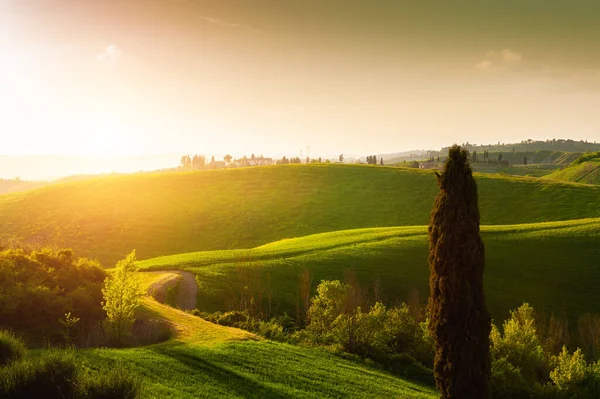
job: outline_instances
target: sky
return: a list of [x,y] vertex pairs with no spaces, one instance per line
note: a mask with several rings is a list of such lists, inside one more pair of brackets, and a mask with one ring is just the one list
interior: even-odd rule
[[0,0],[0,154],[41,154],[90,156],[121,156],[186,153],[248,155],[252,153],[297,155],[309,145],[311,154],[329,156],[341,153],[373,154],[415,149],[436,149],[455,143],[519,142],[528,139],[567,138],[600,142],[600,2],[593,0],[459,0],[455,1],[373,0]]

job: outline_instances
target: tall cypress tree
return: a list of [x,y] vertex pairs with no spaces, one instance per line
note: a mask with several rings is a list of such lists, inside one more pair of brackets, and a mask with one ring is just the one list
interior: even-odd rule
[[479,233],[480,227],[477,188],[468,159],[468,153],[455,144],[450,150],[442,174],[436,173],[440,191],[436,198],[429,228],[430,249],[429,256],[430,273],[429,330],[435,340],[435,353],[434,370],[436,383],[443,399],[484,399],[489,397],[490,364],[489,345],[489,336],[491,328],[491,316],[485,304],[483,285],[484,259],[484,246]]

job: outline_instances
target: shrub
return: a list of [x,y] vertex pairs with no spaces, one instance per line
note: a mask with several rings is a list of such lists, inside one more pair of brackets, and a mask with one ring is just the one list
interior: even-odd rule
[[80,381],[78,396],[82,398],[89,399],[134,399],[139,397],[141,392],[141,380],[126,370],[120,364],[113,370],[106,374],[87,375]]
[[597,398],[600,391],[600,363],[588,365],[583,354],[579,348],[571,355],[564,346],[562,351],[556,358],[557,367],[550,373],[550,378],[554,383],[560,396],[565,398],[588,399]]
[[231,311],[223,314],[218,318],[217,323],[221,325],[241,328],[249,321],[249,317],[246,313],[238,311]]
[[0,285],[2,289],[0,296],[0,319],[4,327],[24,336],[30,345],[40,345],[47,342],[64,342],[65,327],[59,322],[69,311],[73,317],[86,315],[76,325],[72,325],[69,337],[84,337],[104,316],[100,303],[102,297],[101,289],[106,273],[96,261],[75,258],[71,250],[56,251],[45,249],[34,251],[27,251],[23,249],[8,249],[0,252]]
[[433,376],[433,371],[419,363],[415,358],[405,353],[391,355],[386,363],[390,372],[412,380],[424,383],[428,385],[434,385],[435,383]]
[[14,398],[36,398],[61,399],[74,397],[75,387],[78,371],[77,365],[73,354],[69,352],[50,350],[45,350],[38,356],[15,362],[0,370],[0,397],[7,399]]
[[526,381],[521,372],[520,368],[516,367],[505,358],[502,358],[493,360],[492,365],[491,396],[496,399],[526,399],[531,398],[533,393],[532,391],[531,384]]
[[20,359],[25,355],[26,351],[26,347],[23,341],[19,339],[11,332],[3,330],[0,330],[0,366],[3,366]]
[[514,311],[511,311],[511,318],[503,323],[503,335],[494,325],[490,334],[492,359],[496,360],[500,359],[504,359],[511,364],[514,368],[518,368],[526,381],[544,383],[548,382],[549,374],[551,368],[549,356],[545,353],[542,347],[536,331],[534,309],[526,303]]

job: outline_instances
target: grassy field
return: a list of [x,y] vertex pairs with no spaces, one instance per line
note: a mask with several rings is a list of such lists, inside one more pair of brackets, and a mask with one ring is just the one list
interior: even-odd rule
[[[428,292],[428,269],[427,262],[428,246],[426,226],[348,230],[314,235],[275,242],[249,250],[231,250],[200,252],[161,257],[140,262],[142,268],[148,270],[175,269],[188,270],[196,273],[200,280],[199,309],[207,311],[222,310],[226,301],[237,295],[247,282],[247,274],[240,273],[241,268],[250,266],[260,274],[264,282],[268,274],[272,280],[273,307],[279,312],[286,311],[295,314],[299,288],[299,275],[303,269],[311,270],[314,288],[322,279],[344,279],[344,269],[353,269],[361,283],[371,286],[377,277],[381,282],[383,297],[391,304],[397,299],[405,300],[411,290],[418,289],[421,293],[421,300],[425,302]],[[506,318],[510,309],[514,309],[524,302],[528,302],[538,309],[568,316],[572,321],[585,312],[600,312],[600,290],[596,289],[600,278],[600,218],[574,221],[500,226],[483,226],[482,231],[486,249],[486,266],[485,285],[487,301],[495,319],[500,321]]]
[[[175,332],[174,337],[165,343],[130,349],[94,349],[78,351],[78,355],[85,367],[93,373],[101,373],[114,368],[120,363],[144,379],[143,398],[207,398],[220,397],[243,398],[325,398],[330,397],[383,398],[437,398],[434,387],[408,381],[390,374],[379,368],[358,360],[343,358],[322,349],[288,345],[263,340],[247,332],[210,323],[147,298],[144,302],[141,314],[164,320],[172,326]],[[154,275],[147,279],[147,283],[161,276]]]
[[546,176],[546,179],[550,179],[560,181],[565,181],[589,184],[600,185],[600,158],[596,160],[573,165],[563,170],[556,171]]
[[[30,242],[73,248],[78,255],[99,258],[105,266],[110,266],[135,248],[140,259],[203,250],[251,248],[278,240],[331,231],[372,227],[423,225],[427,223],[437,189],[433,172],[390,167],[321,164],[317,165],[291,165],[202,172],[145,174],[104,177],[49,186],[31,191],[0,196],[0,238],[14,238]],[[483,224],[511,224],[567,220],[600,216],[600,187],[570,184],[532,178],[484,174],[477,175]]]

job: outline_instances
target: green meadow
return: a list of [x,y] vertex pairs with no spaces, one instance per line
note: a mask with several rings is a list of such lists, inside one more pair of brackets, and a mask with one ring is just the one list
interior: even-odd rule
[[[105,177],[48,186],[36,190],[0,196],[1,237],[74,249],[78,255],[97,258],[108,268],[135,248],[139,259],[197,251],[252,248],[283,239],[341,230],[380,227],[426,225],[437,190],[433,172],[401,168],[358,165],[318,165],[290,165],[197,172],[155,173]],[[482,220],[483,225],[501,225],[555,221],[600,217],[600,187],[565,183],[528,177],[507,176],[496,174],[477,174]]]
[[[352,270],[362,284],[369,288],[378,280],[381,285],[383,297],[391,304],[398,300],[406,300],[415,289],[421,294],[421,300],[425,303],[428,292],[428,243],[426,226],[347,230],[279,241],[249,250],[229,250],[200,252],[161,257],[140,262],[140,267],[145,270],[187,270],[195,273],[200,283],[198,308],[205,311],[223,310],[226,299],[235,293],[242,267],[260,268],[263,280],[268,274],[272,280],[273,303],[282,311],[294,314],[298,298],[300,272],[309,270],[313,278],[313,288],[323,279],[343,279],[348,270]],[[488,306],[497,320],[505,320],[510,309],[514,309],[524,302],[528,302],[538,309],[574,320],[583,313],[600,312],[600,291],[596,288],[600,277],[600,260],[597,256],[600,239],[600,218],[575,221],[481,227],[486,250],[485,286]]]

